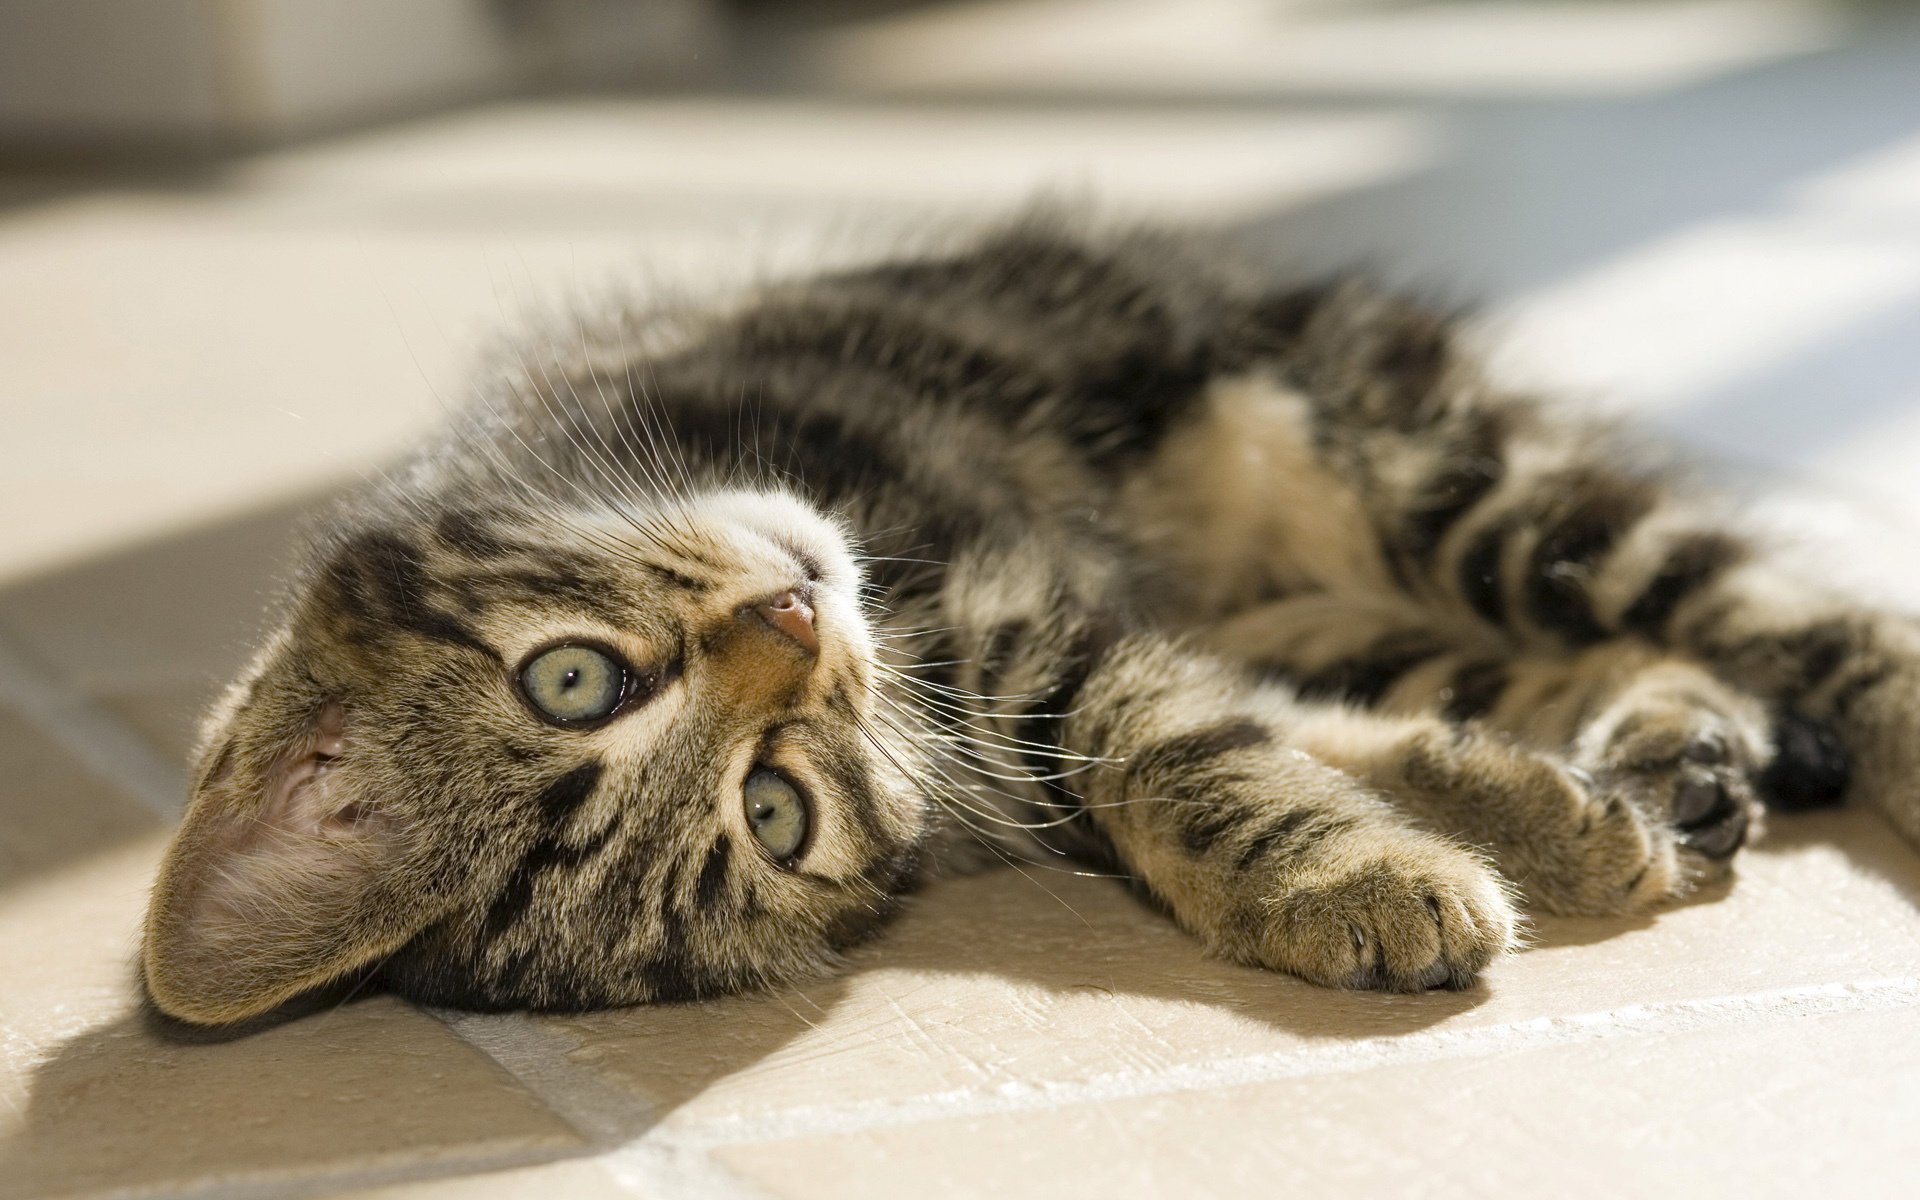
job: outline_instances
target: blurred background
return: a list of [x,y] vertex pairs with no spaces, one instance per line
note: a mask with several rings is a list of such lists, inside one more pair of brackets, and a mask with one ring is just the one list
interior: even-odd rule
[[[698,291],[1007,210],[1041,193],[1105,211],[1227,227],[1276,274],[1351,264],[1476,305],[1505,377],[1640,416],[1735,473],[1793,487],[1797,526],[1904,586],[1920,519],[1920,14],[1905,6],[1787,0],[561,0],[0,0],[0,712],[9,762],[106,779],[149,809],[124,818],[131,829],[171,812],[194,716],[249,644],[299,512],[362,473],[465,395],[476,354],[501,332],[614,292]],[[22,814],[0,850],[0,869],[31,873],[111,836],[120,820]]]

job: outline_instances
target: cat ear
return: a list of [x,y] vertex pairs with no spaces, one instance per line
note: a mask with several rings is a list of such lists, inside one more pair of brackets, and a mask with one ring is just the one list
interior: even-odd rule
[[405,885],[415,850],[406,824],[369,791],[365,771],[356,771],[347,713],[335,702],[294,720],[293,736],[261,737],[259,713],[235,712],[198,780],[186,816],[163,863],[149,908],[143,956],[147,994],[164,1013],[197,1024],[224,1024],[257,1015],[298,994],[361,967],[402,944],[430,919]]

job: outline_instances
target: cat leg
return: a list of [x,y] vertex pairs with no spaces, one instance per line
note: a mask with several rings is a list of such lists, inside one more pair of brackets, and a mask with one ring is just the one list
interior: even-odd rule
[[1308,752],[1298,736],[1306,710],[1277,689],[1250,688],[1221,666],[1142,639],[1117,646],[1088,680],[1065,730],[1070,741],[1121,766],[1089,773],[1080,808],[1122,864],[1191,931],[1225,957],[1291,972],[1322,984],[1402,990],[1468,985],[1493,957],[1511,946],[1515,921],[1504,880],[1477,854],[1454,840],[1421,830],[1374,789]]
[[1295,725],[1294,738],[1301,748],[1383,793],[1426,826],[1483,849],[1520,890],[1528,908],[1566,915],[1604,915],[1639,911],[1689,891],[1712,861],[1687,843],[1668,812],[1646,803],[1639,792],[1577,769],[1558,756],[1531,749],[1482,728],[1454,725],[1434,716],[1389,716],[1327,705]]
[[1756,786],[1776,773],[1773,735],[1764,706],[1697,666],[1623,640],[1575,654],[1514,654],[1472,626],[1436,626],[1423,611],[1391,598],[1308,595],[1257,607],[1208,631],[1207,643],[1309,697],[1342,703],[1301,731],[1309,750],[1409,802],[1442,828],[1493,848],[1501,867],[1541,906],[1557,912],[1621,912],[1686,890],[1694,881],[1720,873],[1757,816]]
[[[1568,430],[1546,426],[1515,437],[1506,481],[1466,514],[1436,549],[1422,599],[1433,611],[1467,615],[1524,649],[1508,675],[1557,688],[1557,659],[1600,684],[1571,690],[1589,703],[1575,744],[1589,768],[1620,768],[1637,759],[1693,788],[1684,811],[1708,801],[1703,772],[1723,781],[1746,779],[1782,809],[1826,803],[1848,789],[1880,807],[1908,838],[1920,843],[1920,623],[1821,591],[1757,542],[1735,533],[1713,504],[1655,478],[1622,470]],[[1520,733],[1564,716],[1539,689],[1510,696],[1487,720]],[[1616,703],[1612,721],[1598,705],[1602,698]],[[1686,742],[1681,768],[1669,766]]]
[[1111,634],[1102,621],[1054,612],[972,626],[985,649],[976,656],[987,690],[1023,699],[1001,703],[983,717],[1007,732],[1001,740],[975,738],[976,746],[1019,746],[1033,777],[1020,802],[1006,807],[1042,844],[1121,871],[1216,954],[1333,986],[1406,990],[1469,985],[1489,962],[1512,945],[1516,921],[1507,884],[1479,852],[1421,826],[1371,787],[1305,752],[1293,737],[1305,709],[1283,689],[1258,685],[1238,668],[1152,633]]
[[1629,549],[1608,565],[1608,574],[1658,611],[1646,630],[1650,637],[1710,664],[1718,675],[1764,698],[1781,717],[1775,736],[1780,750],[1765,780],[1769,803],[1788,809],[1818,804],[1843,791],[1875,805],[1910,840],[1920,845],[1920,622],[1833,596],[1769,559],[1763,549],[1716,534],[1697,534],[1736,549],[1738,556],[1707,570],[1697,570],[1692,539]]
[[[1920,622],[1838,595],[1738,530],[1725,505],[1703,496],[1608,430],[1491,386],[1442,314],[1355,287],[1333,287],[1273,299],[1259,325],[1265,362],[1234,385],[1242,391],[1263,387],[1292,415],[1300,459],[1322,479],[1344,481],[1352,535],[1327,544],[1374,546],[1380,566],[1306,572],[1327,588],[1344,579],[1393,591],[1447,620],[1467,619],[1515,643],[1551,654],[1577,651],[1631,637],[1700,664],[1777,713],[1789,765],[1822,764],[1812,780],[1780,779],[1792,799],[1818,794],[1841,772],[1831,747],[1844,750],[1849,791],[1876,805],[1910,840],[1920,845]],[[1233,561],[1261,561],[1244,550]]]

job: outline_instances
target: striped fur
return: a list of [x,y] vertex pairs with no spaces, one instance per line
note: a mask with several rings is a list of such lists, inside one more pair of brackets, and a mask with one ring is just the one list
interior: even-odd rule
[[[1640,911],[1725,870],[1770,788],[1782,803],[1819,803],[1851,782],[1919,838],[1920,635],[1908,621],[1805,591],[1701,501],[1577,422],[1491,387],[1459,348],[1450,316],[1346,282],[1274,292],[1217,251],[1157,233],[1084,238],[1034,220],[946,250],[759,291],[699,318],[624,313],[526,357],[440,439],[325,525],[291,591],[281,626],[209,720],[189,813],[156,884],[143,959],[149,994],[164,1011],[198,1023],[234,1022],[334,980],[367,980],[438,1004],[563,1009],[707,996],[819,972],[880,926],[928,871],[1064,856],[1121,873],[1218,954],[1336,986],[1465,987],[1512,942],[1517,903],[1570,914]],[[514,691],[517,663],[560,641],[588,641],[624,656],[636,701],[591,729],[543,724]],[[806,791],[814,829],[790,863],[761,852],[741,816],[741,782],[755,766],[778,768]],[[812,597],[819,647],[806,650],[753,616],[757,599],[790,588]]]

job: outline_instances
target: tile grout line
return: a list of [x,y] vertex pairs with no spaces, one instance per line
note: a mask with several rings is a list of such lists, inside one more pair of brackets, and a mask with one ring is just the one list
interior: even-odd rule
[[537,1027],[523,1014],[485,1015],[420,1007],[420,1011],[495,1064],[587,1145],[587,1154],[534,1149],[453,1152],[426,1162],[312,1168],[292,1176],[241,1178],[158,1188],[141,1184],[89,1194],[97,1200],[267,1200],[271,1197],[318,1197],[348,1190],[456,1180],[490,1172],[580,1162],[598,1165],[619,1189],[645,1200],[696,1194],[704,1200],[768,1200],[767,1194],[743,1184],[712,1162],[703,1149],[648,1143],[648,1132],[659,1123],[652,1107],[568,1056],[579,1047],[573,1039]]
[[435,1013],[462,1037],[486,1053],[598,1148],[597,1160],[624,1187],[642,1196],[696,1194],[732,1200],[752,1200],[767,1194],[740,1180],[712,1157],[715,1150],[800,1138],[837,1136],[972,1117],[989,1117],[1363,1071],[1382,1067],[1523,1052],[1621,1037],[1650,1037],[1861,1012],[1920,1009],[1920,977],[1904,976],[1774,989],[1741,995],[1641,1005],[1460,1030],[1365,1038],[1154,1070],[1110,1075],[1060,1085],[1007,1083],[991,1089],[964,1089],[909,1098],[791,1109],[744,1120],[715,1120],[668,1128],[663,1115],[595,1069],[567,1060],[579,1043],[564,1035],[534,1027],[530,1019]]
[[4,636],[0,634],[0,711],[9,711],[69,753],[95,775],[168,822],[177,821],[184,809],[185,775],[152,749],[144,739],[123,721],[100,708],[70,684],[35,664]]
[[[104,710],[71,684],[36,664],[6,635],[0,632],[0,713],[11,713],[60,747],[99,779],[171,824],[183,814],[186,780],[184,773],[153,750],[146,740],[121,719]],[[303,1172],[294,1178],[221,1181],[155,1190],[141,1186],[102,1194],[161,1195],[188,1200],[252,1200],[256,1197],[329,1194],[342,1189],[429,1181],[566,1160],[544,1151],[514,1150],[453,1155],[435,1162]],[[475,1047],[517,1079],[521,1077],[484,1046]],[[556,1112],[565,1123],[579,1131],[578,1121]],[[553,1112],[544,1093],[535,1096]],[[474,1045],[457,1027],[454,1032]]]
[[171,1186],[140,1183],[72,1194],[72,1200],[220,1200],[294,1200],[332,1196],[343,1192],[416,1183],[428,1183],[475,1174],[541,1166],[566,1159],[544,1150],[515,1149],[502,1151],[452,1154],[430,1160],[370,1166],[314,1167],[295,1174],[274,1175],[270,1170],[259,1170],[233,1178]]
[[574,1038],[537,1025],[526,1014],[481,1015],[426,1009],[456,1035],[497,1064],[558,1118],[573,1128],[594,1148],[590,1160],[606,1171],[621,1188],[638,1197],[698,1196],[705,1200],[766,1200],[769,1194],[746,1183],[712,1159],[705,1147],[688,1143],[662,1128],[662,1113],[630,1090],[610,1081],[602,1071],[573,1059],[581,1044]]
[[1735,996],[1644,1005],[1459,1030],[1364,1038],[1221,1060],[1103,1076],[1062,1084],[1007,1082],[989,1089],[961,1089],[898,1100],[879,1100],[784,1110],[749,1119],[706,1121],[667,1135],[675,1145],[705,1150],[809,1137],[835,1136],[961,1118],[997,1116],[1294,1079],[1355,1073],[1382,1067],[1471,1058],[1602,1041],[1615,1036],[1647,1037],[1848,1013],[1920,1008],[1920,977],[1899,977],[1778,989]]

